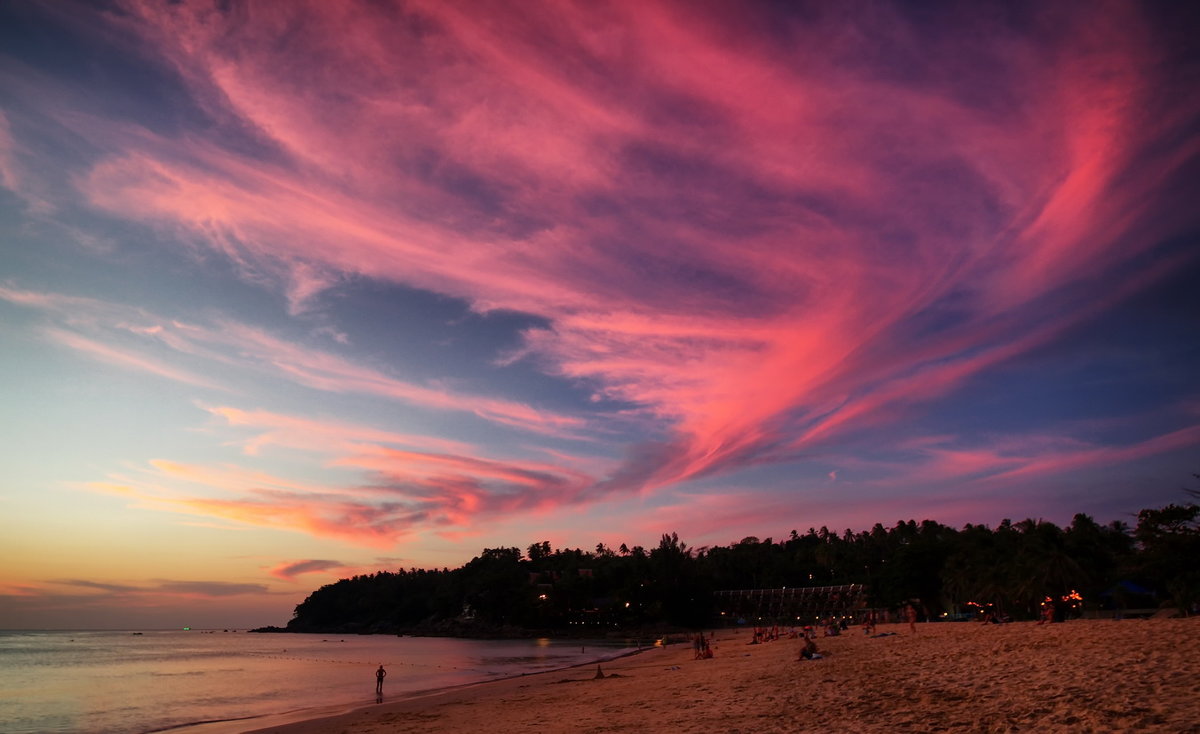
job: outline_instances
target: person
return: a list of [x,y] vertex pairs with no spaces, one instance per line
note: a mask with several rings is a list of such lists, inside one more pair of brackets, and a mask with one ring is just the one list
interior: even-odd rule
[[806,636],[802,645],[799,657],[802,660],[808,660],[821,659],[823,656],[818,653],[818,649],[814,639]]
[[905,608],[905,614],[911,633],[915,634],[916,630],[917,612],[910,602]]
[[387,674],[382,664],[381,664],[376,672],[376,694],[382,694],[382,689],[383,681]]

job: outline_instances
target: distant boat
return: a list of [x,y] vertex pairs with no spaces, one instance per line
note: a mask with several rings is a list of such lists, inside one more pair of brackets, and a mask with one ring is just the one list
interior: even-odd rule
[[132,635],[135,636],[140,636],[144,634],[141,632],[133,632]]

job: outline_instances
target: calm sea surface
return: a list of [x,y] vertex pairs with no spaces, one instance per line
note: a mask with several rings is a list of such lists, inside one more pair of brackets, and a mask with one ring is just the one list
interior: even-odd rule
[[[244,719],[339,705],[349,708],[376,703],[374,672],[382,662],[388,673],[384,687],[384,702],[422,691],[552,669],[608,658],[628,651],[623,644],[548,640],[490,641],[385,636],[268,634],[237,632],[175,631],[118,632],[0,631],[0,731],[11,734],[34,732],[148,732],[216,720]],[[246,728],[268,725],[269,721],[246,721]]]

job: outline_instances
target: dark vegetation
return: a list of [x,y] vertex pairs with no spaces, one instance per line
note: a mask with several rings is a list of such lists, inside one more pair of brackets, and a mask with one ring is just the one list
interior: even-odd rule
[[663,535],[657,547],[553,549],[547,541],[530,545],[524,553],[516,547],[486,549],[461,568],[436,570],[411,569],[357,576],[321,587],[298,605],[286,631],[415,633],[481,636],[544,633],[584,635],[712,626],[719,618],[712,591],[866,583],[873,608],[893,609],[913,600],[926,617],[970,611],[969,603],[989,604],[1018,620],[1037,617],[1042,600],[1078,590],[1087,609],[1171,606],[1190,611],[1200,599],[1200,505],[1190,503],[1140,511],[1132,531],[1123,521],[1102,525],[1079,513],[1066,529],[1044,521],[1001,522],[996,528],[969,524],[959,530],[928,520],[838,534],[823,528],[777,540],[749,537],[728,546],[690,548],[674,534]]

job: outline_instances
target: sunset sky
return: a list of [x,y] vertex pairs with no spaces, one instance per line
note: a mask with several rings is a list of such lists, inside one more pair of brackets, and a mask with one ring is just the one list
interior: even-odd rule
[[1136,510],[1181,501],[1200,466],[1200,19],[1194,3],[492,2],[0,2],[0,628],[282,625],[309,591],[346,575],[403,567],[457,567],[486,547],[647,545],[673,530],[692,547],[928,517],[954,526],[1030,517],[1066,524],[1076,511],[1133,524]]

